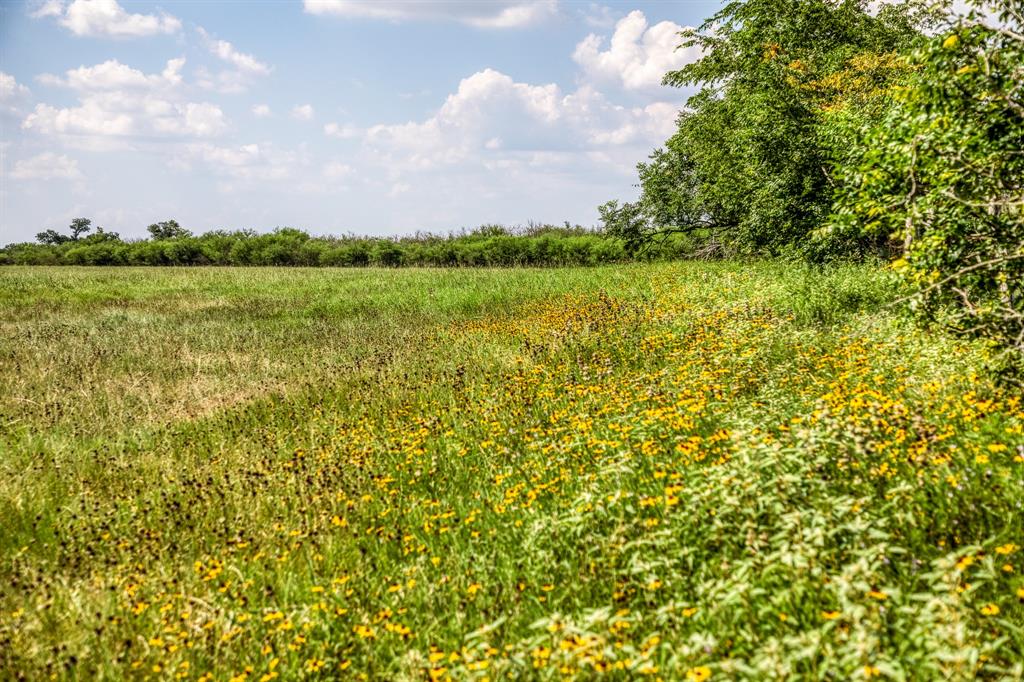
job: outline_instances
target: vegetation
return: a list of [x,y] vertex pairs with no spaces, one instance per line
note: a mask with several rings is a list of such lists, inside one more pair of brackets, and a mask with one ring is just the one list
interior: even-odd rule
[[[670,140],[639,167],[640,200],[601,206],[603,228],[486,226],[449,237],[317,238],[299,230],[192,233],[173,220],[151,224],[148,239],[126,241],[83,218],[0,251],[0,490],[0,675],[21,679],[166,679],[254,681],[281,679],[762,679],[1024,679],[1024,398],[1020,392],[1024,363],[1024,10],[1019,0],[998,0],[996,17],[978,11],[956,22],[915,2],[874,9],[862,0],[747,0],[733,2],[681,41],[703,49],[703,59],[665,77],[671,85],[699,85]],[[287,265],[294,269],[58,267],[46,265]],[[544,269],[394,267],[545,265]],[[906,302],[924,326],[902,314]]]
[[846,191],[840,195],[837,213],[824,234],[891,235],[900,241],[902,254],[893,267],[917,287],[912,302],[917,313],[927,321],[938,321],[959,335],[989,339],[1001,352],[996,364],[1001,371],[1019,373],[1024,366],[1024,10],[1020,4],[1004,4],[1001,27],[988,24],[993,18],[972,17],[930,41],[911,57],[916,73],[914,87],[903,90],[896,106],[880,123],[864,130],[864,140],[854,148],[856,161],[844,169]]
[[716,251],[777,255],[805,244],[807,236],[827,218],[832,200],[834,163],[848,146],[847,132],[882,113],[889,90],[905,78],[907,70],[897,56],[921,38],[917,27],[927,24],[931,14],[917,10],[914,3],[889,4],[875,16],[869,13],[868,2],[816,0],[751,0],[729,3],[700,27],[682,33],[682,47],[701,47],[704,57],[665,76],[665,84],[702,86],[678,118],[678,131],[639,168],[642,195],[636,204],[605,206],[604,222],[612,234],[651,236],[680,232],[701,234]]
[[0,272],[2,411],[0,475],[0,669],[29,677],[218,679],[370,678],[627,677],[762,679],[769,677],[1015,678],[1024,673],[1024,556],[1019,491],[1024,483],[1024,415],[1019,394],[1004,392],[979,374],[982,350],[907,327],[885,305],[899,295],[884,272],[861,265],[827,271],[723,262],[535,270],[183,270],[6,268]]
[[[580,226],[531,225],[525,228],[507,228],[496,225],[482,226],[471,231],[445,236],[422,234],[404,238],[342,237],[315,237],[295,228],[280,228],[264,235],[251,231],[215,231],[196,236],[173,220],[149,225],[150,239],[124,241],[116,234],[98,229],[93,235],[68,237],[52,229],[38,235],[39,243],[11,244],[0,250],[0,264],[31,265],[165,265],[296,266],[435,266],[523,266],[594,265],[635,259],[619,240]],[[663,259],[683,256],[691,251],[693,243],[680,235],[644,252],[643,259]]]
[[605,230],[634,254],[665,237],[683,233],[695,239],[698,254],[800,255],[813,262],[883,257],[916,288],[910,302],[921,319],[966,337],[987,339],[1000,352],[994,363],[1006,378],[1024,386],[1024,253],[1024,5],[1018,0],[980,1],[968,16],[951,20],[948,3],[931,6],[914,2],[884,5],[879,9],[864,0],[747,0],[731,2],[699,28],[683,32],[683,46],[702,48],[703,58],[665,76],[665,84],[702,86],[678,117],[678,132],[638,168],[642,195],[636,203],[609,202],[600,208]]

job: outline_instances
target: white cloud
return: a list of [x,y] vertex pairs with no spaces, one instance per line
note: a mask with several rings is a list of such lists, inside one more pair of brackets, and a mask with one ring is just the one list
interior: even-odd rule
[[609,7],[597,3],[591,2],[587,8],[579,11],[585,23],[596,28],[608,29],[614,26],[617,20],[617,13]]
[[636,90],[658,87],[667,71],[677,69],[700,58],[700,50],[696,47],[677,49],[680,42],[679,32],[685,28],[667,20],[650,27],[643,12],[636,10],[617,22],[607,49],[603,50],[604,38],[595,34],[590,34],[576,46],[573,58],[583,69],[586,76],[592,81],[614,83],[627,89]]
[[25,86],[18,83],[14,77],[4,72],[0,71],[0,102],[8,102],[18,98],[27,96],[30,90]]
[[613,104],[592,86],[586,85],[569,94],[563,94],[556,84],[536,85],[516,82],[505,74],[488,69],[464,79],[435,114],[423,121],[392,125],[376,125],[365,130],[364,139],[372,157],[398,173],[462,164],[498,167],[503,163],[550,164],[609,147],[629,148],[624,155],[634,155],[627,168],[652,147],[661,143],[672,132],[679,105],[658,101],[643,107],[625,107]]
[[111,91],[124,90],[154,90],[172,88],[182,83],[181,70],[185,63],[185,58],[170,59],[161,73],[149,75],[113,59],[90,67],[83,66],[67,71],[64,78],[48,74],[39,75],[38,80],[45,85],[69,88],[81,92]]
[[305,11],[311,14],[398,21],[417,20],[453,21],[480,28],[517,28],[534,24],[555,14],[557,10],[557,0],[545,0],[477,2],[455,2],[448,0],[304,0]]
[[269,106],[265,104],[258,104],[253,106],[251,110],[252,114],[258,118],[265,118],[271,116],[271,110]]
[[322,172],[323,176],[329,179],[340,179],[348,177],[354,174],[355,170],[353,167],[338,161],[333,161],[324,165]]
[[0,114],[8,114],[17,115],[20,110],[20,106],[29,97],[30,93],[29,89],[25,86],[18,83],[14,77],[4,72],[0,71]]
[[167,14],[130,14],[115,0],[74,0],[69,4],[52,0],[48,0],[31,14],[35,17],[56,17],[60,24],[77,36],[128,37],[140,37],[161,34],[171,34],[181,30],[181,22],[176,18]]
[[232,191],[246,187],[250,187],[259,182],[274,182],[293,178],[300,167],[308,165],[308,159],[301,153],[281,149],[270,143],[259,144],[252,143],[234,147],[219,146],[208,143],[190,143],[184,147],[184,153],[177,157],[173,165],[182,170],[190,169],[193,163],[200,163],[226,180],[220,186],[221,191]]
[[269,66],[259,61],[252,55],[240,52],[229,41],[213,39],[204,29],[200,28],[199,33],[205,40],[209,51],[220,59],[235,66],[240,71],[256,75],[267,75],[270,71]]
[[35,9],[30,12],[30,16],[34,18],[54,17],[58,17],[62,15],[64,10],[64,0],[46,0],[39,4]]
[[334,137],[341,139],[352,139],[361,135],[362,131],[354,126],[345,124],[332,123],[324,125],[324,131],[327,136]]
[[9,176],[13,179],[24,180],[52,180],[61,179],[74,180],[82,177],[76,161],[64,155],[58,155],[52,152],[45,152],[33,157],[17,161]]
[[196,30],[209,52],[232,67],[214,75],[202,67],[198,72],[198,84],[205,89],[213,90],[223,93],[237,93],[245,91],[257,77],[268,75],[271,71],[270,66],[256,59],[253,55],[240,52],[229,41],[214,39],[204,28],[200,27]]
[[179,58],[168,61],[164,70],[158,74],[147,74],[114,60],[88,67],[81,67],[67,71],[64,78],[45,74],[40,77],[41,82],[74,90],[79,94],[78,106],[62,108],[40,103],[22,122],[23,129],[46,135],[60,136],[80,146],[95,147],[124,146],[115,143],[114,139],[134,136],[151,137],[206,137],[221,134],[227,127],[225,116],[218,106],[210,103],[185,101],[180,72],[186,60]]
[[298,105],[293,108],[291,112],[292,117],[297,120],[308,121],[314,117],[314,108],[309,104],[302,105]]

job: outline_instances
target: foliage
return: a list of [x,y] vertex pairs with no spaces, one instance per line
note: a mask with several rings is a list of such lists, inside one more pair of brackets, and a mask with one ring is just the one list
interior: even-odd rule
[[252,231],[213,231],[196,237],[172,220],[149,226],[150,240],[120,241],[115,234],[103,231],[78,241],[40,239],[40,244],[11,244],[0,250],[0,264],[41,265],[221,265],[244,266],[420,266],[437,267],[460,266],[531,266],[592,265],[625,261],[673,258],[686,253],[689,244],[682,238],[667,239],[640,252],[626,234],[611,230],[605,234],[578,226],[535,225],[514,229],[492,224],[448,236],[424,234],[401,238],[343,237],[315,237],[295,228],[280,228],[271,233],[259,234]]
[[[1024,480],[1024,416],[1020,395],[991,385],[972,346],[911,329],[877,303],[893,295],[886,272],[866,266],[797,270],[789,264],[714,262],[534,270],[387,270],[6,268],[0,271],[0,528],[0,668],[8,677],[75,679],[630,679],[1019,679],[1024,671],[1024,561],[1020,493]],[[837,289],[835,299],[810,302],[832,324],[822,328],[804,310],[803,294]]]
[[869,11],[869,2],[857,0],[749,0],[729,3],[697,29],[683,31],[681,48],[701,48],[702,58],[664,76],[666,85],[701,87],[679,115],[677,132],[639,168],[641,198],[632,209],[646,225],[637,231],[642,239],[668,232],[691,232],[710,240],[713,249],[775,255],[804,248],[807,235],[827,217],[832,199],[832,168],[847,150],[847,133],[863,120],[877,118],[885,107],[891,87],[906,77],[906,67],[897,54],[919,38],[918,29],[932,18],[917,2],[889,5],[876,14]]
[[58,245],[72,240],[70,236],[62,234],[53,229],[48,229],[39,233],[35,236],[40,244],[51,245]]
[[146,228],[153,240],[158,240],[175,239],[192,236],[192,233],[178,224],[176,220],[170,220],[152,224]]
[[82,235],[88,233],[91,229],[91,220],[87,218],[76,218],[72,220],[70,227],[72,241],[76,241],[80,239]]
[[[88,233],[91,229],[91,220],[86,218],[74,218],[69,227],[71,235],[64,235],[53,229],[48,229],[36,235],[37,241],[41,244],[54,246],[80,240],[84,234]],[[102,231],[102,228],[97,228],[98,231]]]
[[856,234],[878,239],[893,238],[903,245],[903,256],[892,265],[916,290],[910,304],[925,321],[937,321],[959,335],[989,339],[998,351],[997,364],[1008,372],[1024,367],[1024,92],[1024,6],[1017,0],[996,3],[1001,12],[999,26],[977,13],[937,36],[912,56],[918,74],[888,115],[865,133],[843,175],[836,215],[824,231],[828,235]]

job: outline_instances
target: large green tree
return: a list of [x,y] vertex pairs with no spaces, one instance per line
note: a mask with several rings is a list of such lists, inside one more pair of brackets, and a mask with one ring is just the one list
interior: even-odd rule
[[833,167],[844,148],[843,134],[852,118],[877,115],[888,88],[906,76],[906,68],[896,55],[920,38],[919,29],[930,17],[916,2],[887,6],[873,14],[865,0],[745,0],[731,2],[697,29],[683,31],[681,47],[700,47],[702,58],[664,76],[666,85],[700,87],[679,117],[677,132],[639,168],[642,195],[636,207],[605,206],[605,223],[611,233],[621,233],[626,225],[617,211],[639,211],[645,221],[636,232],[647,238],[670,232],[695,232],[732,250],[776,254],[801,243],[828,215],[833,192]]

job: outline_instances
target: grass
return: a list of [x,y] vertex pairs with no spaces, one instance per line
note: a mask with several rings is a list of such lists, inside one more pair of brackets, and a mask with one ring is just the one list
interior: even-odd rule
[[331,679],[636,678],[1020,679],[1024,673],[1024,558],[1020,492],[1024,477],[1024,415],[1019,396],[1003,392],[980,374],[982,351],[910,328],[883,306],[898,297],[884,273],[866,266],[821,272],[777,264],[688,263],[549,270],[193,270],[4,268],[0,276],[0,521],[0,677],[92,679],[148,678],[220,680]]

